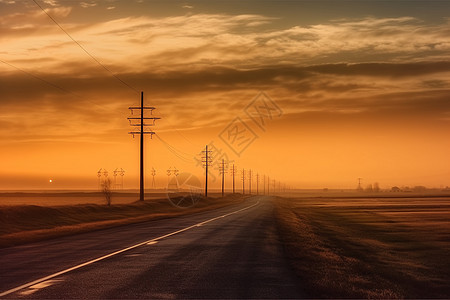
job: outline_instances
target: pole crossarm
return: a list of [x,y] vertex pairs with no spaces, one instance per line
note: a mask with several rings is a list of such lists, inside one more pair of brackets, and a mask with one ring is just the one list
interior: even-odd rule
[[[141,134],[141,132],[141,131],[132,131],[127,133],[131,134]],[[144,134],[156,134],[155,132],[151,131],[146,131],[142,132]]]
[[157,120],[162,118],[158,117],[142,117],[144,118],[138,117],[129,117],[126,119],[130,120],[137,119],[135,120],[140,120],[142,119],[147,120],[151,119],[152,120]]
[[142,109],[140,108],[144,109],[148,109],[153,110],[157,108],[153,107],[149,107],[143,106],[144,107],[136,106],[132,106],[128,108],[131,109]]
[[[156,121],[162,118],[156,117],[147,117],[144,115],[145,111],[150,111],[151,115],[155,107],[144,106],[144,99],[143,92],[141,92],[140,96],[140,106],[129,106],[132,116],[134,110],[139,110],[140,112],[137,117],[128,117],[129,123],[130,121],[130,126],[137,127],[139,128],[133,128],[133,130],[127,133],[130,134],[134,137],[136,135],[140,135],[140,195],[139,197],[140,201],[144,201],[144,135],[148,134],[152,137],[155,133],[155,132],[145,127],[154,126]],[[144,120],[152,120],[152,124],[148,124],[144,123]],[[152,171],[153,181],[154,185],[154,174],[155,176],[154,169]]]

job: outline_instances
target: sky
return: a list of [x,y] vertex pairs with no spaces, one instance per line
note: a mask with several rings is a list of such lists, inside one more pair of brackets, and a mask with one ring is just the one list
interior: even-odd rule
[[162,118],[151,128],[156,134],[145,138],[145,157],[146,187],[152,187],[151,169],[156,169],[156,186],[165,187],[172,176],[166,171],[176,169],[181,173],[191,173],[203,180],[202,152],[207,144],[212,151],[211,187],[220,187],[219,164],[223,158],[227,164],[226,184],[230,188],[232,164],[237,169],[236,180],[240,187],[242,169],[252,170],[255,187],[257,175],[262,183],[264,176],[295,188],[356,188],[359,177],[364,187],[377,181],[382,188],[423,185],[436,188],[450,185],[450,1],[362,0],[306,1],[245,1],[55,0],[0,0],[0,189],[94,189],[98,187],[97,171],[106,169],[111,180],[115,169],[125,169],[124,188],[137,188],[139,183],[139,139],[127,133],[133,130],[127,118],[131,116],[128,106],[139,106],[140,92],[144,92],[145,106],[154,106],[153,116]]

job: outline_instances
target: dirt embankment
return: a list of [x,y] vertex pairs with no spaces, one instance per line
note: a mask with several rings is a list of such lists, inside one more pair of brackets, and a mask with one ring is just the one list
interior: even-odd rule
[[412,204],[407,200],[393,200],[389,207],[384,199],[378,206],[376,199],[359,200],[355,199],[337,201],[318,199],[290,199],[276,198],[275,203],[275,213],[280,236],[289,260],[294,268],[308,297],[317,298],[446,298],[450,297],[450,245],[448,224],[450,209],[449,201],[423,199],[423,203]]
[[229,195],[223,198],[202,198],[195,207],[187,209],[180,209],[170,205],[167,199],[151,200],[129,204],[107,205],[88,204],[57,206],[47,207],[31,205],[11,206],[0,206],[0,247],[7,247],[35,241],[95,230],[116,226],[184,215],[210,210],[234,204],[241,203],[246,198],[239,195]]

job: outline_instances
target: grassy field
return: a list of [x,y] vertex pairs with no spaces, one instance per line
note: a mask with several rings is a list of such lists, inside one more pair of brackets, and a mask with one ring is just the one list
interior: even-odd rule
[[[245,200],[246,196],[241,196],[236,194],[218,198],[210,197],[206,198],[202,197],[194,208],[182,209],[172,206],[167,198],[154,199],[151,197],[142,202],[134,200],[134,202],[126,204],[117,204],[113,195],[113,205],[109,206],[98,204],[82,204],[47,206],[41,205],[0,205],[0,247],[6,247],[51,238],[115,226],[183,215],[214,209],[225,206],[239,203]],[[74,194],[69,193],[56,196],[52,195],[58,203],[77,203]],[[41,199],[34,199],[32,203],[40,203]],[[78,200],[81,204],[85,200]],[[64,195],[69,198],[64,200]]]
[[[90,204],[96,204],[100,205],[105,204],[105,198],[102,192],[72,191],[48,191],[50,192],[41,191],[39,192],[0,192],[0,206],[34,205],[41,206],[60,206],[67,205]],[[139,197],[138,192],[119,192],[113,191],[112,204],[129,204],[135,202]],[[167,195],[165,191],[159,190],[157,191],[147,192],[145,198],[148,200],[165,198]]]
[[292,263],[308,296],[315,298],[450,298],[450,197],[445,197],[371,198],[277,198],[275,202],[278,227],[288,256]]

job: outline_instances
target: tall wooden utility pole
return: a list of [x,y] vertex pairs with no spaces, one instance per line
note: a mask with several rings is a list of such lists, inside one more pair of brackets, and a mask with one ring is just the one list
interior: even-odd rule
[[252,172],[250,168],[249,173],[249,194],[253,193],[252,192]]
[[[133,130],[128,133],[133,135],[140,134],[140,195],[139,200],[144,202],[144,134],[150,134],[150,136],[156,133],[151,130],[146,130],[147,127],[156,125],[154,121],[161,118],[155,117],[145,117],[144,112],[145,110],[149,110],[152,113],[155,107],[145,107],[144,104],[143,92],[141,92],[141,97],[140,106],[136,107],[129,107],[133,116],[133,110],[137,110],[141,113],[139,117],[128,117],[131,126],[139,127],[139,130]],[[150,120],[153,122],[146,124],[143,120]]]
[[259,175],[257,172],[256,177],[256,194],[259,195]]
[[211,162],[211,158],[209,158],[209,153],[213,151],[209,150],[208,151],[208,147],[206,144],[205,150],[201,152],[205,153],[205,156],[201,158],[205,160],[202,161],[204,164],[206,172],[205,177],[205,197],[207,197],[208,191],[208,167]]
[[222,176],[222,197],[224,197],[224,176],[226,172],[225,169],[225,164],[224,159],[222,159],[221,170],[220,169]]
[[235,194],[235,177],[236,169],[235,171],[235,166],[233,163],[232,170],[232,179],[233,183],[232,181],[233,194]]
[[266,176],[264,173],[263,178],[263,195],[267,194],[266,193],[266,184],[265,186],[266,182]]
[[242,174],[242,193],[244,196],[245,192],[245,169],[243,169]]
[[140,201],[144,201],[144,118],[144,112],[143,93],[141,90],[141,94],[140,115]]

